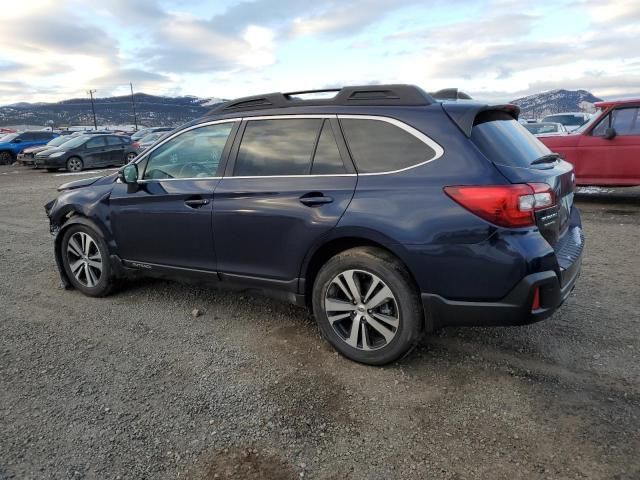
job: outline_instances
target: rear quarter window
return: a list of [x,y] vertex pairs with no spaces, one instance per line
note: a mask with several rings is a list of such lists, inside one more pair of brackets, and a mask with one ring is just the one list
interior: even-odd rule
[[431,147],[411,133],[391,123],[382,120],[370,119],[340,118],[340,122],[346,141],[359,173],[376,173],[400,170],[420,164],[435,158],[437,152]]

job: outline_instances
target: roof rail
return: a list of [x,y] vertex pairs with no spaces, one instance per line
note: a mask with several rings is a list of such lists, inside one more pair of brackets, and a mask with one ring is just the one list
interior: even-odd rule
[[[358,105],[369,106],[422,106],[429,105],[435,102],[431,96],[420,88],[413,85],[395,84],[387,85],[350,86],[340,88],[316,90],[309,90],[283,93],[279,92],[240,98],[222,103],[213,108],[207,115],[272,108],[283,108],[295,106],[310,106],[323,105],[346,106]],[[323,93],[336,92],[335,96],[328,98],[302,99],[300,95]]]
[[442,89],[435,92],[430,93],[431,96],[437,100],[455,100],[462,99],[469,100],[473,98],[466,93],[461,91],[456,88],[445,88],[447,89]]

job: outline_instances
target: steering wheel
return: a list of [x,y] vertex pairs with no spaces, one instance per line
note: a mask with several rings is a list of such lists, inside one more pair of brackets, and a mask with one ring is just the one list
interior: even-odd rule
[[188,176],[196,176],[202,173],[207,174],[207,170],[202,164],[193,162],[191,163],[185,163],[180,169],[178,173],[176,178],[183,178],[186,176],[182,174],[186,171],[184,170],[190,169],[192,173]]

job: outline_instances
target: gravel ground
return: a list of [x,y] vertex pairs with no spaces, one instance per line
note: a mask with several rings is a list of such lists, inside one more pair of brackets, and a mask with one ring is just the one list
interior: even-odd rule
[[[11,167],[0,168],[0,479],[61,478],[314,479],[593,479],[640,479],[640,294],[640,189],[593,191],[578,196],[588,242],[581,279],[569,301],[551,320],[521,328],[447,329],[425,339],[422,345],[404,361],[384,368],[365,367],[339,357],[322,340],[311,316],[305,310],[256,296],[158,280],[139,280],[106,299],[93,299],[59,288],[43,204],[54,196],[57,184],[76,178]],[[192,317],[194,307],[204,315]]]

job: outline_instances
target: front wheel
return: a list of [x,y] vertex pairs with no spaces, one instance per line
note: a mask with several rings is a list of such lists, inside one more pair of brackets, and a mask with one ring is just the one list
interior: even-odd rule
[[106,296],[113,288],[113,281],[107,246],[101,235],[91,228],[82,224],[77,224],[69,227],[65,232],[60,246],[64,269],[67,276],[74,287],[86,295],[96,297]]
[[0,165],[9,165],[13,163],[13,157],[11,153],[11,152],[6,151],[2,151],[1,153],[0,151]]
[[409,353],[417,344],[420,339],[423,327],[423,311],[417,290],[411,277],[402,263],[394,256],[383,250],[370,247],[360,247],[345,251],[331,258],[321,269],[316,278],[313,289],[313,310],[321,332],[333,347],[345,356],[355,361],[371,365],[383,365],[394,361]]
[[82,171],[84,167],[82,159],[78,157],[72,157],[68,159],[66,163],[66,167],[67,171],[72,172],[78,172]]

